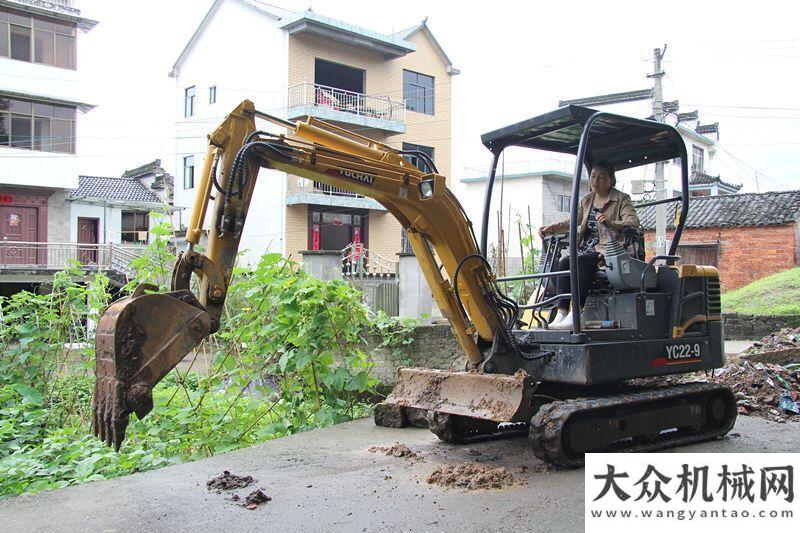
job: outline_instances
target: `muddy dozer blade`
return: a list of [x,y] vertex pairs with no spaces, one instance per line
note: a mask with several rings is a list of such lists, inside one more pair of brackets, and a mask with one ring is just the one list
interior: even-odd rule
[[133,295],[115,302],[104,311],[97,325],[95,345],[96,357],[96,380],[93,401],[93,429],[96,436],[118,450],[124,438],[131,411],[141,419],[153,408],[152,388],[194,347],[210,333],[210,316],[190,291],[181,290],[163,294],[144,294],[144,288],[137,288]]
[[396,386],[384,403],[407,408],[426,410],[498,422],[529,422],[532,412],[533,395],[536,387],[535,380],[520,370],[515,375],[483,374],[475,372],[456,372],[415,368],[399,368]]

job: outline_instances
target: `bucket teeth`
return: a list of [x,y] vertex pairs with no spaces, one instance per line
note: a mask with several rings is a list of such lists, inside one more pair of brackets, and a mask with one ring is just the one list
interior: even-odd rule
[[144,294],[140,291],[132,296],[118,301],[107,308],[99,320],[95,336],[96,378],[93,400],[93,433],[102,441],[118,450],[124,440],[131,412],[142,418],[153,409],[152,388],[193,348],[210,333],[210,316],[188,290],[164,294]]

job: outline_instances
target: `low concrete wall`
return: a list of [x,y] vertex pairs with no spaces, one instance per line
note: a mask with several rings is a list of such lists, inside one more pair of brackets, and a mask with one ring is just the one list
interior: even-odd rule
[[[414,341],[409,345],[398,348],[383,348],[379,351],[372,351],[375,365],[372,374],[380,380],[382,384],[394,386],[396,379],[396,371],[399,366],[409,366],[451,370],[464,370],[465,357],[453,334],[449,324],[419,325],[414,331]],[[380,337],[372,336],[366,340],[373,346],[380,344]]]
[[754,315],[724,314],[724,330],[726,340],[758,340],[782,328],[795,328],[800,327],[800,315]]

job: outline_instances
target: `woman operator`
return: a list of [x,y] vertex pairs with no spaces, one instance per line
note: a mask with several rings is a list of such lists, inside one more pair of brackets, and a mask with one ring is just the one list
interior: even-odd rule
[[[603,258],[606,242],[606,233],[599,228],[599,224],[605,224],[611,231],[619,242],[624,242],[619,230],[626,226],[639,227],[640,223],[629,195],[616,189],[615,169],[612,164],[606,161],[599,161],[593,165],[589,179],[591,191],[581,199],[578,210],[578,218],[580,225],[578,231],[578,270],[580,309],[585,304],[591,282]],[[551,329],[572,329],[572,313],[569,309],[570,299],[566,298],[559,301],[558,316],[550,326]],[[539,228],[540,237],[556,233],[566,232],[570,225],[568,219]],[[557,294],[571,293],[570,275],[557,277]],[[560,260],[558,271],[570,270],[570,262],[568,256]]]

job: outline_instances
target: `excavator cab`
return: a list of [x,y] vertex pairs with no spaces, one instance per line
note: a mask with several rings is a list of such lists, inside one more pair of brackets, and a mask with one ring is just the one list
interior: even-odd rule
[[[507,336],[485,344],[480,369],[484,374],[516,375],[522,372],[536,381],[535,390],[517,393],[523,400],[532,399],[524,410],[491,431],[485,429],[485,417],[468,418],[469,408],[452,408],[448,398],[431,401],[421,395],[410,397],[401,386],[386,401],[407,408],[428,410],[429,426],[441,439],[461,442],[508,433],[514,422],[531,415],[530,424],[516,429],[529,432],[531,443],[538,457],[565,465],[579,465],[586,451],[651,450],[726,434],[736,419],[736,404],[729,389],[712,384],[642,389],[630,386],[627,380],[714,369],[723,366],[724,351],[718,270],[714,267],[680,264],[677,251],[689,208],[687,156],[684,141],[676,128],[663,123],[619,115],[572,105],[485,134],[480,138],[493,155],[482,215],[480,253],[486,258],[490,212],[497,167],[505,148],[524,147],[577,156],[572,185],[569,234],[547,237],[538,273],[495,278],[497,282],[534,280],[538,285],[530,302],[516,304],[523,318]],[[578,211],[581,181],[595,161],[610,161],[617,171],[674,159],[681,160],[682,196],[647,204],[679,202],[674,234],[668,253],[645,259],[641,228],[626,228],[624,244],[609,237],[605,257],[606,266],[594,281],[582,315],[573,312],[572,331],[547,329],[558,301],[565,298],[578,302],[577,247]],[[556,294],[554,279],[565,274],[571,277],[571,294]],[[570,256],[570,271],[557,271],[561,255]],[[481,398],[504,396],[499,388],[494,395],[481,388]]]

